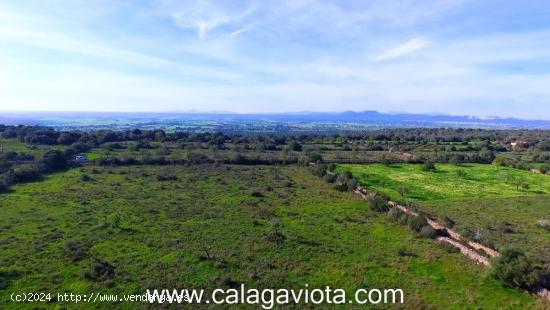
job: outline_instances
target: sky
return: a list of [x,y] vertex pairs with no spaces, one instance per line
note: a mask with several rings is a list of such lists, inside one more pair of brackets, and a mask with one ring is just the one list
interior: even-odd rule
[[269,113],[273,112],[375,110],[387,112],[434,113],[462,115],[514,117],[532,119],[550,119],[550,1],[456,0],[434,1],[366,1],[267,0],[255,1],[190,1],[64,0],[20,1],[0,0],[0,110],[71,111],[220,111]]

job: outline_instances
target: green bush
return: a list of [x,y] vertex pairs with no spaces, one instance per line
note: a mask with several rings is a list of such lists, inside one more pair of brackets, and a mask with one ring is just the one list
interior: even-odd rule
[[384,212],[389,210],[389,208],[387,204],[388,200],[383,197],[379,195],[372,195],[374,196],[369,196],[367,199],[370,209],[371,209],[378,212]]
[[347,188],[347,190],[352,191],[356,189],[358,185],[358,183],[355,179],[351,178],[353,179],[349,179],[346,184]]
[[404,248],[398,248],[397,250],[397,254],[400,256],[408,256],[415,257],[416,255],[410,251]]
[[282,231],[282,222],[277,218],[273,216],[273,217],[270,218],[269,222],[270,226],[268,232],[267,230],[266,236],[267,240],[272,242],[279,243],[285,240],[287,238],[286,237]]
[[159,172],[156,176],[157,181],[173,181],[178,180],[177,176],[166,171],[162,172]]
[[252,189],[250,193],[251,196],[254,197],[258,197],[256,198],[263,197],[264,197],[264,194],[260,191],[256,189]]
[[423,171],[429,171],[433,172],[437,170],[436,169],[435,164],[431,161],[428,160],[424,162],[422,168]]
[[422,227],[419,232],[419,236],[425,238],[434,239],[438,235],[436,230],[431,227],[432,226],[427,225],[423,227]]
[[92,180],[92,179],[89,175],[85,174],[81,174],[80,176],[80,180],[83,182],[87,182]]
[[59,150],[50,150],[43,154],[42,158],[39,160],[39,164],[43,167],[44,170],[49,172],[62,170],[68,168],[68,160],[66,156]]
[[3,182],[0,182],[0,193],[5,193],[9,191],[9,186]]
[[115,275],[115,267],[109,263],[104,261],[98,260],[97,259],[91,264],[90,271],[85,274],[85,277],[90,280],[94,280],[98,282],[104,282],[109,281],[113,279]]
[[323,178],[327,183],[334,183],[336,179],[336,176],[332,174],[325,174]]
[[312,173],[317,176],[320,177],[322,177],[326,175],[327,173],[328,165],[324,164],[316,164],[312,169]]
[[417,216],[413,216],[408,223],[410,229],[411,229],[417,232],[420,232],[422,228],[428,225],[427,221],[425,217],[421,215]]
[[402,217],[407,215],[403,212],[403,211],[398,208],[396,208],[394,207],[389,210],[388,214],[387,214],[390,219],[395,222],[399,222],[397,221]]
[[408,223],[412,220],[413,216],[410,215],[404,212],[403,211],[403,216],[399,217],[397,221],[398,224],[403,225],[408,225]]
[[492,263],[492,273],[493,277],[502,282],[506,287],[517,287],[525,289],[530,289],[537,285],[541,277],[541,269],[534,262],[523,253],[516,249],[505,248],[501,252],[499,257]]
[[67,257],[72,261],[75,262],[81,260],[86,257],[89,247],[87,243],[74,240],[68,240],[65,245],[64,255]]

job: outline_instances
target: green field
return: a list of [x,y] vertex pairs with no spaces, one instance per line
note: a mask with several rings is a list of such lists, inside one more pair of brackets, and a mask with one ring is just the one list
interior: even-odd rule
[[[422,171],[422,165],[405,164],[391,165],[372,164],[374,165],[338,165],[337,169],[341,170],[346,169],[350,170],[362,186],[388,195],[393,199],[412,202],[423,211],[437,218],[449,217],[457,223],[454,228],[471,238],[478,240],[497,249],[506,246],[516,246],[533,256],[539,258],[545,265],[550,266],[550,232],[538,226],[538,220],[550,220],[550,176],[533,173],[526,171],[492,165],[472,164],[465,165],[436,164],[436,172]],[[519,188],[513,183],[504,181],[506,177],[528,183],[527,188]],[[407,192],[402,195],[398,192],[398,188],[406,188]]]
[[[422,171],[422,164],[401,164],[385,165],[381,164],[355,165],[342,164],[337,166],[337,170],[350,170],[362,185],[375,191],[387,194],[394,199],[409,199],[416,202],[425,202],[444,201],[475,198],[501,198],[547,194],[550,194],[550,176],[546,175],[536,174],[526,171],[511,168],[480,164],[463,164],[459,165],[445,164],[436,164],[436,172]],[[401,187],[407,188],[407,193],[401,196],[397,190]],[[514,180],[527,184],[528,188],[518,187]]]
[[[44,181],[13,186],[12,192],[0,197],[0,274],[4,284],[0,289],[0,308],[34,308],[34,304],[14,304],[8,301],[10,292],[86,292],[143,293],[145,288],[204,288],[227,287],[236,282],[259,288],[302,288],[305,283],[312,287],[342,287],[350,293],[357,288],[404,288],[406,295],[405,308],[419,309],[428,307],[458,309],[474,308],[493,309],[522,309],[548,306],[546,302],[517,290],[504,288],[489,276],[487,270],[470,262],[460,254],[448,252],[434,241],[415,237],[407,228],[393,224],[383,215],[369,210],[365,202],[352,194],[337,192],[321,179],[311,175],[307,169],[294,166],[212,166],[160,167],[143,166],[118,168],[89,167],[46,176]],[[97,258],[114,266],[114,276],[100,280],[84,276]],[[112,308],[112,304],[79,304],[77,308]],[[158,181],[157,175],[168,175],[176,180]],[[119,306],[133,310],[137,304],[125,303]],[[398,249],[405,249],[411,256],[398,255]]]
[[0,143],[1,147],[1,151],[6,152],[14,152],[31,154],[38,158],[41,155],[46,151],[50,149],[63,149],[59,146],[35,145],[29,145],[22,142],[18,140],[12,139],[1,139]]

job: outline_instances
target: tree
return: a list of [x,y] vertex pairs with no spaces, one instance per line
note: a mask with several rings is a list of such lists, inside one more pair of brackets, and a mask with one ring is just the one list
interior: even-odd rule
[[39,162],[43,169],[47,171],[57,171],[62,170],[68,167],[68,160],[61,150],[48,150],[43,156]]
[[540,280],[541,274],[540,267],[537,265],[523,253],[515,249],[506,248],[501,251],[500,256],[496,259],[492,265],[492,275],[506,286],[511,287],[517,287],[525,289],[530,289],[537,285]]
[[302,152],[302,145],[295,141],[294,141],[292,142],[291,142],[290,146],[291,150],[300,152],[301,150]]

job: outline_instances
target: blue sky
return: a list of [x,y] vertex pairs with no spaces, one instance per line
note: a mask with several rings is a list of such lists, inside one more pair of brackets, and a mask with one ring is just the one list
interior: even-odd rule
[[0,1],[0,110],[153,111],[195,110],[206,111],[267,112],[370,110],[389,112],[437,113],[486,116],[514,116],[524,118],[550,119],[550,4],[546,1],[469,1],[457,0],[435,1],[268,1],[152,1],[100,0],[10,1]]

